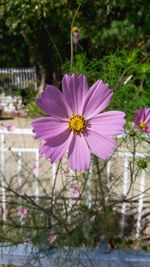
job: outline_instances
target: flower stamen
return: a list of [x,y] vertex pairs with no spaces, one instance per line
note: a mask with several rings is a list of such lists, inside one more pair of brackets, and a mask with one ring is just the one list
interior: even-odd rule
[[79,30],[77,26],[73,26],[75,27],[72,27],[71,31],[72,29],[72,33],[76,33],[80,31]]
[[77,133],[83,132],[85,130],[86,126],[86,122],[83,116],[77,115],[79,114],[74,114],[74,115],[70,117],[69,122],[69,129],[74,132]]
[[144,130],[146,130],[148,127],[147,123],[143,121],[139,123],[139,127]]

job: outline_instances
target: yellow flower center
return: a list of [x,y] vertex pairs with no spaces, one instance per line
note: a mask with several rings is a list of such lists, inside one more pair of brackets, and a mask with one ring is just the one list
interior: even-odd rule
[[146,130],[148,128],[147,123],[143,121],[144,122],[140,122],[139,125],[140,128]]
[[79,133],[84,131],[86,127],[86,122],[83,116],[82,116],[75,114],[71,117],[70,116],[69,123],[69,129],[76,133]]
[[78,27],[74,26],[73,28],[72,26],[72,33],[78,32],[79,31]]

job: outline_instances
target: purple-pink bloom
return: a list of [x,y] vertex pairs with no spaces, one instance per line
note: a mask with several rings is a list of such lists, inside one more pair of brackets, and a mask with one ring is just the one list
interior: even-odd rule
[[72,26],[73,41],[75,45],[78,45],[80,40],[80,36],[78,27],[74,26],[73,28]]
[[90,151],[98,157],[104,160],[109,158],[113,152],[117,147],[117,145],[113,138],[114,136],[122,134],[124,131],[123,127],[125,123],[124,116],[125,118],[125,113],[120,111],[109,111],[101,113],[108,106],[113,94],[108,85],[101,80],[96,81],[88,91],[88,85],[86,77],[83,75],[78,76],[74,74],[70,76],[66,74],[63,78],[62,83],[62,92],[52,85],[47,85],[46,89],[36,101],[37,105],[49,116],[39,118],[33,121],[32,126],[35,133],[35,137],[40,140],[44,140],[45,142],[40,148],[40,152],[45,155],[46,159],[50,159],[52,164],[53,163],[61,159],[67,151],[68,153],[68,158],[69,166],[72,170],[83,171],[89,169],[90,159]]
[[143,108],[145,109],[140,109],[136,110],[136,115],[134,119],[133,120],[134,124],[142,131],[146,132],[150,132],[150,108]]
[[19,116],[24,117],[28,114],[27,113],[26,111],[22,109],[17,109],[19,110],[16,109],[12,111],[12,114],[15,116]]
[[27,209],[22,207],[18,210],[17,215],[22,221],[24,218],[26,218],[27,214]]
[[73,35],[73,41],[75,45],[78,45],[80,40],[80,37],[79,32],[74,32]]
[[9,132],[14,132],[16,130],[16,126],[14,125],[9,125],[8,124],[7,129]]
[[55,234],[51,234],[53,235],[49,235],[47,239],[49,244],[52,245],[57,239],[57,235]]
[[71,188],[71,194],[73,198],[79,198],[81,194],[81,192],[80,188],[76,187],[72,187],[74,188]]

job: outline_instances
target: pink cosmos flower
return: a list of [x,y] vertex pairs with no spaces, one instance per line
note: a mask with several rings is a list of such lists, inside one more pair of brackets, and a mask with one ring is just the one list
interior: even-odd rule
[[49,244],[52,245],[54,242],[55,240],[56,242],[57,236],[58,235],[52,234],[54,235],[49,235],[47,239]]
[[17,215],[22,221],[24,218],[26,218],[27,214],[27,209],[22,207],[18,210]]
[[14,116],[19,116],[24,117],[28,114],[27,113],[25,110],[21,109],[17,110],[18,109],[13,110],[12,112]]
[[73,28],[72,26],[73,41],[75,45],[78,45],[80,40],[80,36],[78,27],[74,26]]
[[16,109],[15,108],[12,112],[13,115],[16,116],[18,115],[18,110]]
[[16,126],[14,125],[9,125],[8,124],[7,129],[9,132],[14,132],[16,130]]
[[81,192],[80,188],[75,187],[71,189],[71,194],[73,198],[79,198],[81,194]]
[[112,137],[123,133],[124,131],[123,127],[125,123],[124,116],[125,118],[125,113],[120,111],[110,111],[99,113],[102,111],[108,106],[113,94],[108,85],[101,80],[97,80],[88,91],[88,85],[86,77],[83,75],[78,76],[74,74],[70,76],[66,74],[63,78],[62,83],[62,92],[52,85],[47,85],[46,89],[36,101],[37,105],[49,116],[39,118],[33,121],[32,126],[37,138],[40,140],[44,140],[45,142],[40,148],[40,153],[44,154],[46,158],[51,160],[51,164],[61,159],[68,150],[68,157],[69,167],[73,170],[82,171],[88,169],[90,162],[90,152],[94,153],[97,156],[104,160],[109,158],[118,145],[116,143]]
[[133,120],[134,124],[142,131],[146,132],[150,132],[150,108],[143,108],[145,109],[140,109],[136,110],[136,115],[134,119]]

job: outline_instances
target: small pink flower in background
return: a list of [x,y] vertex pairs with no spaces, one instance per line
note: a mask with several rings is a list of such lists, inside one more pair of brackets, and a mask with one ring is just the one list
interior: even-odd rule
[[27,209],[22,207],[18,210],[17,215],[21,221],[22,220],[25,218],[26,218],[27,214]]
[[27,112],[25,110],[21,109],[18,110],[19,115],[23,117],[27,116]]
[[24,117],[28,114],[27,113],[25,110],[21,109],[18,110],[16,109],[12,111],[13,115],[18,116]]
[[104,160],[108,159],[117,148],[117,144],[113,138],[115,136],[122,134],[124,131],[123,127],[125,123],[125,113],[120,111],[109,111],[101,113],[105,108],[107,108],[111,100],[113,94],[108,85],[101,80],[99,80],[92,85],[88,91],[88,85],[86,77],[83,75],[78,76],[74,74],[70,76],[66,74],[63,78],[62,83],[62,92],[52,85],[47,85],[46,89],[36,101],[37,105],[49,116],[38,118],[32,122],[33,131],[37,139],[45,141],[45,142],[40,148],[40,153],[45,155],[46,159],[50,159],[52,164],[53,163],[60,160],[67,151],[68,155],[69,168],[73,170],[82,171],[89,169],[90,159],[90,154],[91,152],[100,158]]
[[134,119],[133,120],[134,124],[142,131],[146,132],[150,132],[150,108],[143,108],[145,109],[140,109],[136,110],[136,115]]
[[80,40],[80,37],[79,32],[75,32],[73,35],[73,41],[75,45],[78,45]]
[[79,45],[78,44],[80,40],[80,36],[78,27],[75,26],[73,27],[72,28],[73,41],[75,45]]
[[16,109],[15,108],[12,112],[13,115],[16,116],[18,115],[18,110]]
[[18,111],[18,115],[22,117],[23,117],[27,116],[27,112],[25,110],[21,109],[19,110]]
[[52,245],[57,239],[57,235],[55,234],[51,235],[49,235],[47,239],[49,244]]
[[16,126],[14,125],[9,125],[6,127],[9,132],[14,132],[16,130]]
[[39,168],[36,166],[34,166],[32,170],[33,175],[37,178],[39,175]]
[[81,192],[80,188],[76,187],[75,187],[71,189],[71,194],[73,198],[79,198],[81,196]]

